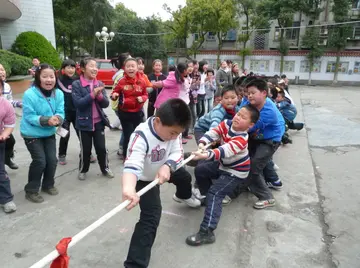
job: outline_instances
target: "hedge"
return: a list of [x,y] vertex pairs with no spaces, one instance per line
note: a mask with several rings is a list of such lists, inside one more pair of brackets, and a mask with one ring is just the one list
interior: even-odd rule
[[12,52],[21,55],[31,58],[35,58],[35,57],[39,59],[41,63],[47,63],[59,69],[61,65],[61,61],[57,52],[50,42],[42,35],[36,32],[24,32],[17,36],[17,37],[11,48]]
[[0,62],[4,67],[7,73],[7,77],[9,77],[12,75],[24,75],[28,74],[28,68],[29,70],[32,66],[32,60],[33,59],[22,56],[16,54],[5,50],[0,50]]

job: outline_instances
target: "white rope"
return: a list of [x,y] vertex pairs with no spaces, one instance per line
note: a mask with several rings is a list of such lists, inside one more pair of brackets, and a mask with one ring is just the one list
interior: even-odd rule
[[[93,231],[125,208],[131,203],[129,200],[126,200],[93,223],[89,226],[84,229],[74,236],[73,236],[71,241],[68,246],[68,250],[75,245],[85,237]],[[46,265],[51,262],[59,256],[58,250],[54,250],[39,261],[31,266],[30,268],[42,268]],[[156,179],[150,183],[145,187],[138,192],[137,191],[138,196],[141,196],[151,189],[159,183],[159,179]],[[177,169],[181,168],[193,159],[196,155],[191,155],[178,166]],[[206,148],[210,146],[212,144],[207,144]]]

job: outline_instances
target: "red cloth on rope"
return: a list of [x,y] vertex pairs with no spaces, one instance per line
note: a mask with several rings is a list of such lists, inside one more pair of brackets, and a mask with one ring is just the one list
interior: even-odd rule
[[72,239],[71,237],[66,237],[68,238],[63,238],[56,246],[56,248],[60,256],[57,257],[52,263],[50,267],[51,268],[68,268],[69,266],[69,261],[70,257],[67,254],[67,252],[68,246]]

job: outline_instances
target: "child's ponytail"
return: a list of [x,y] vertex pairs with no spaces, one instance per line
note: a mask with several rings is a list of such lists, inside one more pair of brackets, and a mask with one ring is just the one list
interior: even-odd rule
[[187,66],[186,64],[181,62],[181,63],[178,64],[175,70],[175,75],[177,83],[182,83],[184,82],[184,78],[181,75],[187,70]]

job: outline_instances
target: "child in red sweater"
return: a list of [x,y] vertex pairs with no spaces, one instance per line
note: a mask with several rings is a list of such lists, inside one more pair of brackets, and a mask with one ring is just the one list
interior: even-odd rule
[[127,58],[124,64],[124,74],[123,78],[121,78],[111,94],[111,99],[115,100],[119,98],[118,114],[123,130],[124,139],[123,152],[124,159],[126,159],[128,145],[130,137],[133,132],[138,125],[142,122],[144,115],[142,108],[144,104],[148,98],[147,87],[146,83],[138,71],[138,64],[135,58]]

